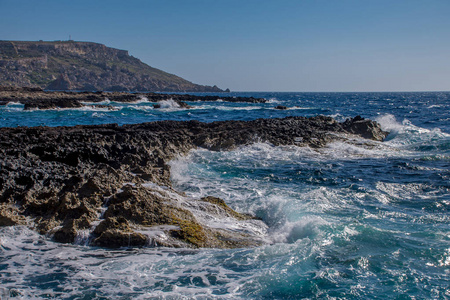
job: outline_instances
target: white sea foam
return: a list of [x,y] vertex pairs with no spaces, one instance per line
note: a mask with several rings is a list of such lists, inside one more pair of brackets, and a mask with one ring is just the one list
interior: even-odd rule
[[[244,230],[228,218],[216,220],[214,214],[204,214],[208,204],[203,203],[190,205],[192,198],[210,195],[221,197],[234,209],[262,217],[269,227],[266,235],[268,244],[254,248],[226,250],[203,249],[199,250],[158,248],[108,250],[75,245],[58,244],[23,227],[0,228],[0,258],[2,283],[0,295],[16,295],[17,299],[63,298],[185,299],[314,298],[370,298],[377,294],[410,295],[417,298],[446,298],[450,263],[449,230],[448,154],[439,145],[448,141],[448,135],[437,130],[420,128],[406,120],[396,120],[392,115],[382,115],[380,119],[384,129],[390,129],[392,133],[385,143],[369,142],[362,139],[335,142],[321,149],[294,146],[278,147],[261,143],[227,152],[196,150],[172,163],[172,178],[176,188],[185,191],[187,195],[180,195],[170,188],[147,183],[152,192],[180,201],[180,205],[191,208],[202,221],[213,226],[229,226],[238,230]],[[155,227],[141,231],[156,240],[166,238],[167,227]],[[85,240],[85,232],[80,232],[80,244]],[[420,150],[422,146],[438,149],[430,151]]]
[[106,114],[97,112],[94,112],[91,116],[94,118],[102,118],[106,117]]
[[11,101],[7,103],[6,106],[7,107],[21,106],[25,105],[23,103],[19,102],[11,102]]
[[85,101],[79,101],[83,104],[88,105],[108,105],[112,103],[112,101],[111,101],[107,98],[105,98],[105,100],[97,102]]
[[2,282],[3,293],[16,293],[26,299],[49,297],[65,299],[100,296],[113,299],[119,295],[126,298],[143,299],[158,297],[174,299],[194,298],[219,299],[238,299],[247,298],[242,294],[252,281],[264,275],[266,267],[264,261],[294,252],[300,253],[305,252],[303,245],[297,249],[268,246],[251,250],[189,250],[165,249],[107,250],[54,243],[23,227],[0,228],[2,257],[8,259],[2,262],[2,274],[15,279]]
[[147,187],[151,193],[155,193],[158,197],[162,197],[176,205],[188,210],[195,216],[198,222],[209,228],[223,229],[248,234],[263,239],[267,232],[267,228],[265,224],[258,220],[249,220],[239,221],[229,214],[223,209],[208,202],[198,201],[198,198],[184,196],[165,186],[160,186],[150,182],[142,184],[142,186]]
[[[339,189],[323,186],[315,187],[309,184],[283,179],[288,185],[278,185],[276,179],[280,166],[286,166],[291,169],[309,170],[308,164],[316,169],[333,170],[337,161],[348,161],[370,159],[384,159],[414,157],[411,151],[397,150],[391,146],[376,142],[367,144],[361,140],[350,143],[336,142],[318,150],[302,147],[289,146],[277,147],[264,143],[260,143],[243,147],[227,152],[211,152],[207,150],[195,150],[186,157],[171,162],[172,179],[176,187],[186,192],[189,196],[198,197],[209,195],[222,197],[232,208],[260,216],[269,224],[268,239],[272,242],[292,242],[307,237],[320,236],[322,226],[329,227],[335,222],[342,222],[340,218],[335,219],[332,213],[345,210],[347,215],[357,214],[360,209],[368,204],[381,207],[392,204],[392,199],[406,199],[439,200],[441,194],[446,195],[445,191],[428,186],[409,184],[392,184],[380,182],[375,187],[351,186]],[[233,173],[250,174],[261,171],[261,175],[253,179],[249,175],[228,177],[228,170]],[[363,214],[368,219],[384,218],[383,213],[372,213],[368,211]],[[414,221],[416,217],[407,214],[403,217]],[[303,180],[327,180],[313,177]],[[436,205],[446,207],[444,202],[438,201]],[[440,217],[434,221],[442,222],[444,220]],[[433,218],[427,215],[422,217]]]
[[89,112],[93,111],[98,112],[102,112],[117,111],[122,109],[122,107],[116,106],[100,107],[93,105],[95,106],[85,106],[78,108],[68,108],[58,109],[61,110],[65,110],[84,111]]
[[[375,122],[376,120],[381,126],[383,130],[393,133],[394,131],[395,133],[400,131],[404,128],[404,124],[400,123],[396,120],[395,116],[391,114],[385,114],[385,115],[375,118]],[[406,120],[405,123],[407,122]]]
[[175,109],[180,108],[180,106],[177,102],[172,99],[167,99],[169,100],[163,100],[158,102],[158,103],[162,109]]
[[[32,112],[47,111],[62,111],[60,112],[66,111],[70,111],[91,112],[106,112],[117,111],[122,109],[122,107],[118,106],[98,107],[94,105],[86,105],[86,106],[70,108],[58,108],[44,109],[34,108],[29,110],[27,110]],[[23,109],[19,109],[17,110],[21,110]]]
[[269,103],[278,104],[283,102],[281,101],[276,98],[271,98],[265,103]]
[[442,132],[439,128],[429,129],[418,127],[405,118],[400,124],[392,114],[386,114],[377,118],[376,121],[379,122],[383,130],[391,132],[383,144],[389,146],[405,151],[411,150],[415,151],[424,147],[435,147],[437,148],[442,147],[448,149],[448,142],[450,138],[450,134]]
[[127,107],[128,109],[144,111],[151,111],[155,109],[153,106],[154,105],[138,105],[140,106],[132,105],[128,105]]
[[140,104],[141,103],[151,103],[148,98],[144,96],[140,96],[140,99],[132,103]]
[[272,231],[270,237],[270,241],[274,243],[292,243],[305,238],[314,239],[316,235],[320,234],[319,226],[327,223],[322,218],[318,217],[311,216],[307,216],[297,221],[284,223],[283,226]]
[[231,111],[243,111],[260,110],[266,108],[262,106],[236,106],[216,105],[198,105],[200,106],[196,106],[192,109],[212,110]]
[[427,109],[436,108],[441,108],[446,106],[443,105],[431,105],[427,107]]

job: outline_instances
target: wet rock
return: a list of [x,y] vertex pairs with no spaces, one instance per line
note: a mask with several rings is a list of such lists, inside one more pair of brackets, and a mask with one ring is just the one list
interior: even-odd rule
[[5,204],[0,204],[0,226],[26,225],[24,224],[28,223],[26,222],[26,218],[22,215],[21,216],[20,212],[17,207],[11,205]]
[[128,223],[127,219],[120,217],[112,217],[106,219],[99,224],[94,231],[94,235],[97,237],[93,240],[92,245],[103,247],[113,248],[126,247],[141,247],[147,245],[149,241],[148,237],[142,234],[133,231]]
[[63,243],[73,243],[76,237],[79,230],[85,229],[89,229],[90,227],[90,223],[89,219],[85,216],[83,216],[77,219],[68,219],[65,223],[62,228],[56,231],[53,236],[55,241]]
[[95,104],[97,105],[92,105],[93,108],[100,109],[107,109],[112,111],[116,111],[119,110],[119,109],[111,105],[103,105]]
[[275,107],[275,109],[282,110],[287,110],[287,107],[285,106],[279,105]]
[[24,110],[41,109],[47,109],[68,108],[79,108],[84,106],[83,104],[76,100],[58,99],[46,99],[45,100],[41,100],[37,101],[37,100],[22,101],[26,103],[24,103]]
[[[262,119],[251,121],[226,121],[213,123],[164,121],[120,126],[116,124],[66,127],[0,128],[0,226],[23,224],[30,219],[30,226],[42,234],[50,234],[57,241],[67,243],[73,242],[80,230],[91,231],[90,241],[91,245],[106,247],[161,245],[173,247],[215,247],[222,248],[256,246],[262,243],[261,238],[251,233],[211,227],[202,219],[204,215],[214,218],[232,219],[236,222],[256,222],[254,226],[265,226],[262,222],[233,210],[220,198],[210,197],[186,200],[171,187],[169,160],[198,147],[219,151],[232,149],[236,147],[262,141],[277,145],[300,145],[320,147],[333,140],[333,133],[353,133],[372,139],[380,140],[386,136],[377,123],[357,117],[340,124],[330,117],[318,116],[313,118],[289,117],[281,119]],[[155,230],[161,234],[151,235]]]
[[212,208],[216,210],[218,206],[223,212],[229,216],[236,218],[237,220],[241,220],[258,219],[255,217],[250,215],[244,214],[239,213],[235,211],[228,206],[223,199],[215,197],[209,196],[199,199],[203,201],[214,204],[216,207]]
[[383,131],[378,123],[374,121],[362,118],[361,116],[357,116],[351,119],[347,119],[342,125],[345,130],[351,133],[364,137],[364,138],[373,140],[380,141],[384,140],[387,136],[388,132]]
[[[264,103],[268,100],[262,98],[246,97],[228,97],[208,95],[202,96],[198,96],[186,94],[137,93],[111,91],[105,92],[100,91],[94,92],[71,92],[66,88],[67,84],[63,83],[65,77],[62,75],[56,80],[61,84],[57,90],[61,91],[46,91],[36,88],[22,88],[0,87],[0,105],[5,105],[10,102],[19,102],[24,104],[24,110],[37,109],[77,108],[84,106],[83,102],[97,103],[106,100],[128,103],[140,101],[146,99],[151,102],[159,102],[169,100],[173,100],[182,108],[192,108],[185,101],[216,101],[239,102]],[[103,108],[110,108],[100,104],[96,107]],[[161,108],[160,104],[156,103],[154,108]]]
[[140,187],[137,188],[130,185],[123,187],[123,191],[116,194],[108,200],[108,208],[105,213],[105,217],[122,217],[136,224],[149,226],[153,225],[166,224],[170,223],[170,219],[164,210],[168,209],[164,199],[152,193],[147,189]]

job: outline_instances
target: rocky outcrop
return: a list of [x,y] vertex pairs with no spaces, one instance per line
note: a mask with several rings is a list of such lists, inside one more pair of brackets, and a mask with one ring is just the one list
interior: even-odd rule
[[[221,100],[229,102],[265,103],[267,99],[250,97],[222,97],[211,95],[199,96],[187,94],[172,94],[150,93],[107,92],[65,92],[47,91],[37,88],[24,88],[0,87],[0,105],[5,105],[10,102],[19,102],[24,104],[24,110],[37,109],[74,108],[85,106],[84,102],[92,103],[96,103],[108,100],[116,102],[133,102],[145,100],[152,102],[158,102],[168,100],[172,100],[176,102],[179,107],[190,108],[184,101],[216,101]],[[155,108],[160,108],[160,105],[155,105]]]
[[348,119],[342,124],[344,129],[349,132],[363,137],[368,139],[377,140],[382,140],[386,137],[387,133],[379,129],[379,124],[371,120],[365,119],[360,116],[357,116],[351,119]]
[[98,90],[119,91],[132,91],[201,92],[224,92],[219,87],[211,86],[197,85],[182,78],[151,67],[134,57],[129,55],[128,51],[111,48],[101,44],[88,42],[62,41],[47,42],[43,41],[36,42],[28,41],[0,41],[0,85],[36,87],[45,88],[49,90],[81,90],[94,91]]
[[329,117],[319,116],[314,118],[290,117],[279,119],[261,119],[253,121],[228,121],[211,123],[166,121],[120,126],[113,124],[107,125],[66,127],[0,128],[0,226],[27,224],[43,234],[51,235],[56,241],[67,243],[83,240],[87,244],[104,247],[138,246],[209,247],[225,248],[254,246],[262,243],[261,236],[248,231],[211,227],[204,220],[205,214],[217,219],[225,219],[259,229],[265,227],[263,222],[230,209],[223,200],[213,197],[191,200],[171,187],[169,160],[198,147],[214,150],[227,150],[258,141],[264,141],[277,145],[296,144],[300,146],[320,147],[338,137],[335,133],[360,133],[369,139],[380,140],[386,136],[377,123],[357,118],[340,123]]

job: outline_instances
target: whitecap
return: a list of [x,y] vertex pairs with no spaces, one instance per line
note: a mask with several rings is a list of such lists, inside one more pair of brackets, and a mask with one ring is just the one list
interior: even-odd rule
[[266,103],[279,104],[283,102],[276,98],[271,98],[267,100]]
[[269,240],[274,243],[293,243],[306,238],[310,239],[314,239],[320,232],[319,226],[323,225],[328,223],[321,218],[314,216],[307,216],[295,222],[289,222],[284,223],[281,227],[275,230],[271,231]]
[[167,99],[169,100],[163,100],[158,102],[160,108],[165,109],[175,109],[180,108],[180,106],[177,102],[172,99]]
[[258,110],[263,109],[266,107],[258,106],[234,106],[214,105],[198,105],[200,106],[196,106],[192,109],[202,109],[211,110],[230,111],[243,111]]
[[78,108],[71,108],[57,109],[60,110],[65,110],[84,111],[89,112],[93,111],[98,112],[103,112],[118,111],[122,109],[122,107],[115,106],[101,107],[94,105],[92,106],[88,105]]
[[8,102],[6,105],[2,106],[0,106],[0,110],[3,110],[9,112],[13,112],[24,111],[24,106],[22,103],[18,102]]
[[112,103],[112,101],[111,101],[107,98],[105,98],[105,100],[97,102],[85,101],[80,101],[80,103],[87,105],[108,105]]
[[136,106],[132,105],[128,105],[127,107],[128,109],[144,111],[149,111],[154,110],[154,107],[153,106],[145,105]]

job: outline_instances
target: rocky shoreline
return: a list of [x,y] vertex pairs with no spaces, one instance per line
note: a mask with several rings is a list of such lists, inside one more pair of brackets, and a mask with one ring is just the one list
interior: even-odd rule
[[[281,119],[261,119],[253,121],[230,121],[207,123],[195,121],[163,121],[140,124],[119,126],[115,124],[93,126],[0,128],[0,226],[25,225],[51,237],[56,241],[66,243],[77,242],[100,247],[148,246],[229,248],[255,246],[263,243],[262,236],[254,233],[263,230],[267,227],[261,220],[233,211],[220,198],[208,197],[200,199],[191,199],[173,189],[171,184],[169,161],[198,147],[218,151],[227,150],[257,142],[266,142],[276,145],[291,145],[319,147],[349,134],[380,141],[387,136],[375,122],[358,117],[339,123],[330,117],[318,116],[313,118],[289,117]],[[207,225],[204,218],[228,220],[254,230],[233,230],[225,228],[213,228]]]
[[197,96],[187,94],[171,94],[149,93],[108,92],[104,91],[94,92],[87,92],[45,91],[39,88],[28,88],[0,87],[0,105],[5,105],[9,103],[20,103],[24,104],[24,110],[39,109],[76,108],[84,107],[88,103],[98,103],[107,100],[117,102],[136,102],[144,100],[151,102],[158,102],[168,100],[172,100],[178,103],[179,107],[190,107],[184,101],[217,101],[221,100],[231,102],[265,103],[267,100],[262,98],[244,97],[232,97],[205,95]]

